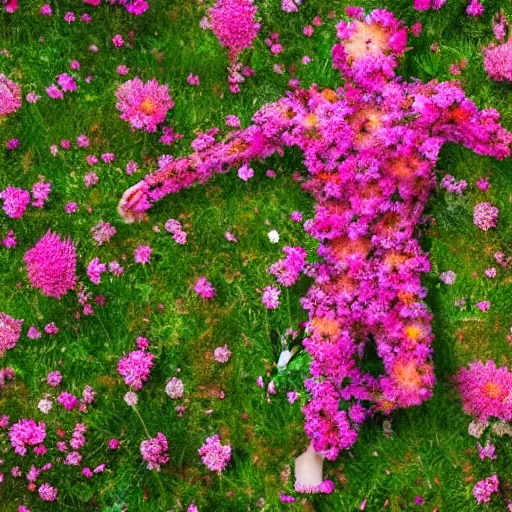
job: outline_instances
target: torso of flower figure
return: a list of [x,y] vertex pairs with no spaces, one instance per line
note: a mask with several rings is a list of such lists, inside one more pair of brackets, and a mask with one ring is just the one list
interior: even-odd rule
[[[407,30],[389,11],[377,10],[365,16],[361,9],[350,9],[351,20],[338,24],[339,43],[333,49],[333,64],[345,77],[345,84],[335,91],[314,86],[307,90],[296,90],[256,112],[251,127],[231,132],[223,142],[213,140],[199,151],[171,162],[125,192],[118,209],[127,221],[143,220],[152,204],[169,194],[206,181],[215,174],[294,146],[301,149],[309,176],[302,186],[315,198],[315,217],[305,223],[306,232],[319,241],[318,260],[311,271],[315,282],[301,302],[310,316],[304,346],[312,356],[311,377],[305,384],[311,398],[304,410],[306,431],[316,450],[331,460],[356,441],[358,428],[369,414],[420,404],[431,396],[433,385],[431,314],[423,301],[426,293],[419,276],[430,269],[428,260],[415,237],[426,203],[435,185],[434,170],[440,149],[445,142],[460,143],[478,153],[503,158],[509,155],[512,135],[499,125],[499,114],[491,109],[480,111],[455,82],[405,82],[395,75],[395,69],[406,48]],[[360,369],[367,342],[373,342],[384,366],[384,374],[375,377]]]

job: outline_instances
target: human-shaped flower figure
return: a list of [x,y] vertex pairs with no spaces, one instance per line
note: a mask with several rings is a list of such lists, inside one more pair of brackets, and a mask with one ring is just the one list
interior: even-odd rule
[[[346,83],[335,91],[316,87],[295,91],[257,111],[249,128],[231,132],[223,142],[215,142],[185,158],[177,158],[123,193],[118,212],[129,222],[144,220],[152,205],[167,195],[209,180],[214,175],[295,146],[301,149],[309,176],[303,186],[315,198],[315,217],[305,223],[306,232],[319,241],[318,261],[313,267],[314,283],[300,303],[310,316],[303,345],[312,356],[311,377],[304,383],[312,398],[304,408],[306,432],[317,452],[332,460],[356,441],[358,428],[368,416],[378,411],[388,414],[395,409],[417,405],[431,397],[435,378],[433,369],[431,315],[424,301],[427,291],[421,284],[420,275],[430,269],[428,255],[423,252],[415,235],[426,203],[435,187],[435,167],[441,147],[447,142],[458,143],[476,152],[502,159],[510,155],[512,135],[498,123],[499,113],[492,109],[479,111],[456,82],[405,82],[394,72],[406,48],[407,28],[388,11],[376,10],[365,16],[362,9],[350,8],[348,21],[341,21],[336,29],[340,42],[333,47],[333,66],[341,71]],[[374,376],[361,369],[367,344],[373,344],[385,367],[382,375]],[[281,272],[287,273],[286,259],[281,262]]]

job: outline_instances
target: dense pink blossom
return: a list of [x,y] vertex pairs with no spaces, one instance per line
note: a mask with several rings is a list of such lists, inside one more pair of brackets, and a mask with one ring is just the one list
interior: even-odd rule
[[54,487],[53,487],[48,483],[44,483],[39,487],[38,491],[40,498],[44,501],[49,501],[53,502],[57,499],[58,489]]
[[26,456],[28,446],[35,446],[43,443],[46,437],[46,426],[44,422],[37,423],[31,419],[23,419],[12,425],[9,431],[9,437],[12,447],[17,455]]
[[0,356],[4,354],[6,351],[15,347],[21,335],[21,330],[24,320],[17,320],[6,314],[7,313],[0,312]]
[[173,399],[182,398],[184,391],[184,386],[183,381],[175,377],[172,377],[168,382],[166,386],[165,391],[168,396]]
[[44,295],[59,299],[67,293],[67,291],[74,288],[77,279],[76,272],[76,255],[75,246],[70,238],[62,241],[59,234],[48,231],[37,243],[33,248],[26,252],[24,259],[27,267],[28,277],[32,286],[41,290]]
[[496,81],[512,81],[512,40],[509,40],[498,45],[491,43],[490,45],[483,49],[484,62],[484,66],[490,78]]
[[51,191],[51,182],[39,181],[32,185],[32,203],[31,203],[33,207],[42,208],[44,207],[44,203],[46,202]]
[[230,358],[232,353],[229,349],[227,344],[225,344],[225,345],[217,347],[214,351],[214,358],[216,362],[221,363],[226,363]]
[[485,231],[496,227],[499,214],[499,209],[495,206],[488,202],[482,202],[477,204],[474,208],[473,213],[473,221],[476,226]]
[[244,49],[249,48],[257,37],[261,25],[255,20],[258,8],[251,0],[217,0],[216,4],[209,10],[211,24],[211,28],[222,46],[228,49],[231,60],[235,60]]
[[87,268],[87,273],[91,281],[95,284],[100,284],[101,280],[101,274],[107,271],[107,267],[106,264],[100,262],[99,258],[95,257],[89,264]]
[[268,286],[264,288],[262,296],[262,302],[267,309],[276,309],[279,305],[279,298],[281,291],[277,287],[273,286]]
[[102,245],[109,242],[111,238],[115,235],[117,231],[115,227],[111,223],[100,220],[98,224],[91,228],[92,237],[98,246]]
[[0,117],[9,115],[21,108],[22,104],[21,86],[18,84],[8,79],[4,74],[0,74]]
[[57,399],[58,402],[67,410],[71,410],[77,407],[79,402],[77,397],[72,394],[68,392],[62,392]]
[[14,219],[22,218],[25,211],[30,201],[30,195],[28,191],[20,188],[9,186],[7,188],[0,192],[0,197],[3,201],[3,210],[8,216]]
[[499,493],[499,481],[498,476],[495,474],[476,483],[473,488],[473,495],[475,499],[478,504],[485,503],[489,503],[491,499],[492,493]]
[[120,359],[118,363],[117,369],[123,378],[126,385],[130,386],[137,390],[142,389],[145,381],[149,378],[151,369],[153,366],[154,355],[151,353],[143,350],[131,351],[126,357]]
[[510,398],[512,394],[512,372],[506,367],[497,368],[494,361],[490,360],[485,363],[478,361],[469,364],[469,369],[463,368],[459,371],[457,378],[458,387],[465,412],[475,417],[481,422],[485,422],[490,418],[496,418],[505,421],[512,421],[512,402]]
[[221,443],[218,435],[213,435],[213,436],[206,438],[206,440],[199,450],[199,452],[202,461],[210,471],[221,472],[224,470],[231,459],[231,444],[223,445]]
[[169,461],[168,448],[168,443],[166,437],[162,433],[158,433],[156,437],[142,441],[140,448],[140,452],[145,462],[147,462],[147,468],[150,470],[160,471],[161,465],[165,465]]
[[120,85],[116,92],[117,103],[116,108],[122,112],[120,118],[130,123],[133,128],[142,129],[149,132],[156,132],[157,125],[165,121],[168,111],[174,107],[174,102],[170,96],[167,85],[160,85],[156,79],[152,79],[145,83],[141,81],[137,76],[135,78]]
[[62,376],[60,372],[58,371],[53,371],[49,373],[48,374],[46,378],[46,379],[49,386],[54,387],[58,386],[61,382],[62,380]]
[[193,287],[194,291],[203,298],[208,299],[215,297],[216,291],[212,284],[208,281],[206,277],[203,276],[198,278],[195,283]]

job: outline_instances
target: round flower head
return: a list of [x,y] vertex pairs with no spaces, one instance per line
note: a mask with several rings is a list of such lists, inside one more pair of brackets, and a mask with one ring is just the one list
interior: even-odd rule
[[9,433],[9,438],[12,446],[16,454],[23,456],[25,456],[27,452],[27,446],[35,446],[41,444],[46,437],[46,425],[42,422],[37,423],[31,419],[22,419],[11,426]]
[[10,80],[3,74],[0,74],[0,117],[9,115],[15,112],[21,107],[22,103],[21,86]]
[[145,381],[149,378],[151,369],[153,365],[154,354],[143,350],[137,350],[129,353],[127,357],[119,359],[118,370],[127,385],[132,387],[138,390],[142,388]]
[[254,20],[258,9],[258,7],[254,5],[252,0],[217,0],[216,4],[209,10],[211,24],[211,28],[222,46],[229,50],[229,56],[231,60],[235,60],[244,49],[249,48],[257,37],[261,25]]
[[477,204],[474,208],[473,215],[473,220],[475,225],[481,229],[485,231],[496,227],[499,214],[499,209],[488,202],[482,202]]
[[120,118],[130,123],[133,128],[140,129],[150,132],[155,132],[157,129],[157,125],[165,121],[168,111],[174,107],[174,102],[169,94],[168,85],[160,85],[156,79],[152,79],[145,83],[137,77],[120,85],[116,92],[116,97],[118,101],[116,107],[121,113]]
[[168,396],[173,399],[182,398],[184,391],[184,387],[183,382],[179,379],[175,377],[171,378],[166,386],[165,391]]
[[6,214],[13,219],[17,219],[22,217],[30,200],[30,196],[29,191],[15,187],[9,186],[0,193],[0,199],[4,199],[3,208]]
[[69,238],[63,241],[59,234],[48,231],[37,243],[36,245],[25,254],[24,259],[27,267],[28,277],[32,286],[41,290],[44,295],[59,299],[67,293],[67,291],[74,288],[77,279],[76,272],[76,257],[75,246]]
[[386,80],[394,76],[394,71],[398,63],[397,58],[403,54],[407,41],[407,29],[402,22],[397,20],[391,12],[384,10],[375,10],[365,17],[358,12],[355,19],[340,22],[337,28],[337,36],[342,42],[333,47],[333,64],[335,69],[340,69],[346,78],[351,78],[359,85],[369,89],[374,90],[382,86]]
[[7,350],[15,347],[20,337],[22,325],[25,320],[16,320],[5,313],[0,312],[0,357]]
[[469,369],[462,368],[457,377],[457,383],[465,413],[475,417],[479,422],[484,423],[492,417],[505,421],[512,421],[512,387],[512,372],[506,367],[497,368],[495,362],[491,360],[485,363],[478,361],[469,364]]
[[143,458],[147,463],[147,468],[150,470],[160,471],[160,466],[167,463],[169,461],[168,448],[168,443],[166,438],[162,433],[158,433],[156,437],[141,442],[140,451]]
[[215,436],[208,437],[203,445],[199,450],[200,455],[203,463],[207,466],[210,471],[221,472],[225,469],[228,463],[231,459],[231,445],[223,445],[220,443],[220,439],[218,435],[213,435]]

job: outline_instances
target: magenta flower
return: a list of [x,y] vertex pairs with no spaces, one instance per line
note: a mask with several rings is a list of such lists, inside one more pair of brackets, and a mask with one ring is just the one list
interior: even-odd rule
[[145,462],[147,462],[147,469],[152,470],[160,471],[161,465],[165,465],[169,461],[168,448],[168,443],[166,438],[162,433],[158,433],[156,437],[143,441],[140,446],[140,452]]
[[506,367],[497,368],[494,361],[488,361],[484,364],[480,360],[469,364],[469,369],[463,368],[458,372],[457,383],[465,413],[473,416],[483,423],[492,417],[505,421],[512,421],[512,403],[508,397],[512,396],[512,372]]
[[25,456],[27,452],[27,446],[35,446],[43,443],[46,437],[46,427],[44,422],[37,423],[31,419],[23,419],[12,425],[9,431],[9,437],[12,447],[17,455]]
[[25,254],[24,259],[27,267],[28,277],[32,286],[41,290],[44,295],[59,299],[66,294],[68,290],[74,289],[77,278],[76,273],[76,255],[75,246],[69,238],[63,242],[59,234],[48,231],[37,243],[36,245]]
[[40,498],[44,501],[48,501],[52,502],[56,500],[57,499],[58,489],[53,487],[48,483],[44,483],[39,487],[38,491]]
[[232,354],[230,350],[229,349],[227,344],[223,345],[225,346],[220,346],[215,349],[214,352],[214,358],[216,362],[221,363],[226,363],[230,358]]
[[122,112],[120,118],[130,123],[133,128],[142,129],[149,132],[156,132],[157,125],[165,121],[168,111],[174,107],[174,102],[169,94],[167,85],[159,85],[157,80],[153,79],[145,83],[144,83],[137,77],[120,85],[116,92],[116,97],[118,101],[116,108]]
[[58,402],[67,410],[71,410],[77,407],[79,403],[78,398],[72,394],[67,392],[62,392],[57,399]]
[[126,357],[120,359],[118,363],[117,370],[123,378],[126,385],[130,386],[137,390],[142,389],[144,382],[148,380],[151,369],[153,366],[154,355],[149,352],[140,350],[130,352]]
[[208,281],[206,277],[202,276],[204,277],[199,277],[193,287],[194,291],[203,298],[208,299],[215,297],[216,291],[212,284]]
[[174,377],[169,380],[166,386],[165,391],[168,396],[173,399],[177,399],[182,397],[184,392],[184,386],[183,382],[179,379]]
[[101,274],[107,271],[107,267],[106,264],[101,263],[98,257],[95,257],[89,264],[87,269],[87,273],[92,283],[97,284],[97,285],[101,283]]
[[475,499],[478,504],[485,503],[489,503],[491,499],[491,494],[499,492],[499,481],[498,476],[495,474],[476,483],[473,488],[473,495]]
[[117,232],[116,228],[109,223],[101,220],[98,224],[91,228],[92,237],[98,246],[102,245],[109,242],[110,240]]
[[224,470],[231,459],[231,444],[223,445],[220,443],[220,439],[218,435],[213,435],[215,436],[208,437],[205,442],[199,450],[202,462],[206,465],[209,470],[220,473]]
[[262,296],[262,302],[266,308],[270,310],[278,308],[279,304],[279,298],[281,291],[277,287],[273,286],[268,286],[264,288]]
[[477,204],[474,208],[473,215],[473,220],[475,225],[481,229],[485,231],[496,227],[499,214],[499,209],[495,206],[488,202],[482,202]]
[[243,50],[250,47],[258,35],[260,28],[260,24],[255,21],[255,19],[258,7],[254,5],[252,0],[218,0],[215,4],[209,11],[212,30],[222,46],[229,50],[229,58],[234,61]]
[[0,197],[3,201],[3,210],[8,216],[14,219],[22,218],[25,211],[30,201],[30,193],[26,190],[10,186],[9,186],[0,193]]
[[4,74],[0,74],[0,117],[12,114],[22,107],[22,103],[21,86],[18,84],[8,79]]
[[152,249],[150,246],[146,245],[140,245],[134,250],[133,254],[135,262],[141,264],[149,264],[150,262],[150,258],[152,253]]
[[5,313],[0,312],[0,356],[4,354],[6,351],[15,347],[21,335],[21,330],[24,320],[16,320]]

